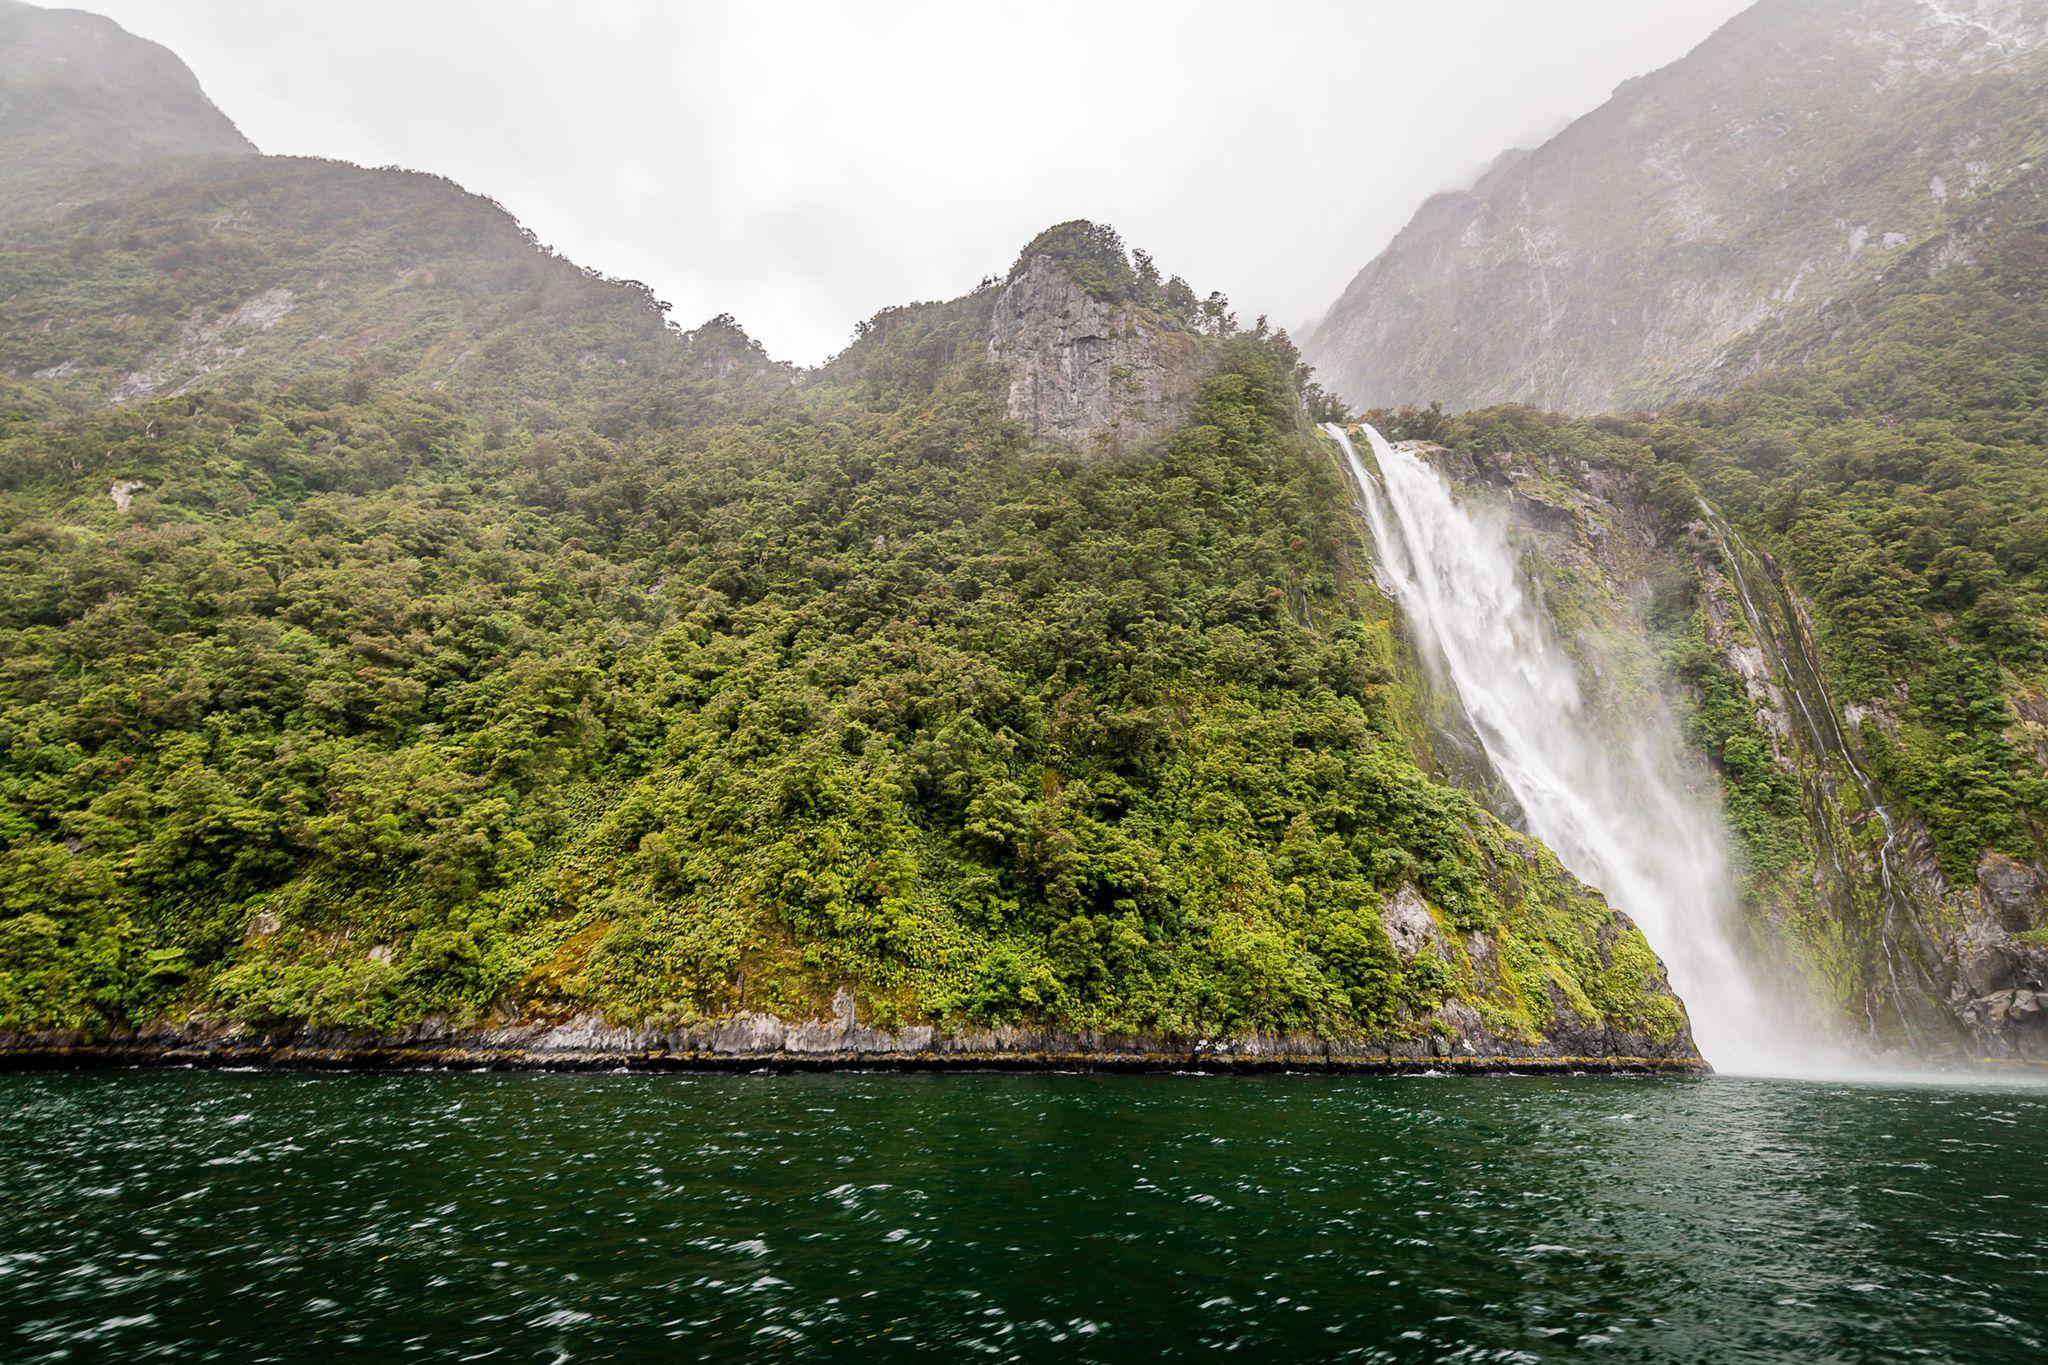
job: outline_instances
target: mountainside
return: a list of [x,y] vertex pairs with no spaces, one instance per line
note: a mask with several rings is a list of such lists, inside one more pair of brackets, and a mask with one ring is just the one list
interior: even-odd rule
[[1684,1014],[1640,932],[1550,855],[1417,766],[1421,737],[1340,475],[1305,410],[1315,399],[1291,342],[1158,274],[1104,227],[1064,223],[1028,245],[1010,279],[952,301],[884,310],[829,365],[802,374],[768,360],[729,317],[680,333],[642,287],[588,274],[542,249],[498,208],[436,178],[295,159],[171,157],[113,168],[55,146],[37,171],[76,182],[16,225],[0,273],[0,839],[0,1031],[23,1047],[105,1040],[647,1052],[1189,1055],[1202,1047],[1286,1056],[1696,1064]]
[[2048,1043],[2048,874],[2042,836],[2048,789],[2048,750],[2034,716],[2043,675],[2036,646],[1988,650],[1966,633],[1907,616],[1890,627],[1918,643],[1873,686],[1867,642],[1848,637],[1841,607],[1810,600],[1790,564],[1854,552],[1866,573],[1875,556],[1845,524],[1803,527],[1789,542],[1754,520],[1744,535],[1702,504],[1698,488],[1671,457],[1683,449],[1711,488],[1726,477],[1704,454],[1719,424],[1696,413],[1663,422],[1587,425],[1508,408],[1441,421],[1418,450],[1479,502],[1500,507],[1511,519],[1550,614],[1578,656],[1587,693],[1620,714],[1675,701],[1688,739],[1715,772],[1737,857],[1750,959],[1785,993],[1808,999],[1842,1037],[1917,1054],[2039,1055]]
[[1723,389],[1773,364],[1793,361],[1859,325],[1853,298],[1940,272],[1971,254],[1968,222],[2018,181],[2037,181],[2048,141],[2048,7],[2034,0],[1762,0],[1670,67],[1624,83],[1609,101],[1534,151],[1504,159],[1469,189],[1433,197],[1391,244],[1355,278],[1304,347],[1333,389],[1363,405],[1440,402],[1453,411],[1509,401],[1582,414],[1636,408]]
[[[1537,841],[1377,582],[1345,469],[1313,421],[1341,415],[1284,333],[1249,326],[1096,223],[1056,224],[970,294],[882,310],[816,370],[777,364],[728,316],[683,332],[644,286],[587,272],[543,247],[500,207],[433,176],[235,150],[175,58],[69,15],[20,9],[95,134],[39,141],[0,182],[8,249],[0,261],[0,1025],[16,1045],[425,1047],[512,1056],[704,1053],[1193,1056],[1692,1065],[1690,1026],[1642,932]],[[1804,283],[1655,382],[1712,393],[1624,419],[1384,407],[1370,417],[1522,528],[1525,567],[1600,706],[1671,710],[1731,831],[1749,953],[1844,1039],[1921,1056],[2040,1057],[2048,1048],[2048,216],[2034,143],[2039,47],[2032,6],[1855,10],[1770,0],[1537,152],[1501,159],[1471,196],[1431,204],[1447,319],[1401,315],[1416,364],[1454,355],[1481,395],[1594,375],[1651,384],[1628,326],[1572,323],[1680,257],[1732,283],[1810,227],[1811,200],[1982,153],[1917,219],[1802,272]],[[1546,273],[1548,332],[1490,314],[1530,295],[1472,246],[1508,201],[1577,215],[1654,134],[1729,194],[1742,158],[1783,171],[1777,211],[1699,217],[1723,237],[1674,248],[1667,216],[1597,216],[1599,270]],[[1672,336],[1705,336],[1694,289],[1637,301]],[[1773,44],[1796,49],[1802,76],[1737,76]],[[1873,108],[1912,95],[1919,124],[1885,143]],[[200,129],[181,142],[148,120],[122,132],[138,98]]]
[[14,0],[0,0],[0,218],[27,202],[47,209],[47,197],[72,174],[104,166],[153,162],[172,157],[244,155],[256,150],[206,97],[187,66],[168,50],[130,35],[108,19],[79,11],[42,9]]
[[[676,342],[660,305],[642,285],[600,278],[540,248],[501,207],[435,177],[297,158],[246,157],[223,163],[177,159],[73,188],[63,212],[16,225],[0,273],[11,306],[0,319],[0,369],[53,395],[123,403],[221,385],[252,393],[286,383],[392,381],[498,401],[507,409],[565,402],[607,403],[619,409],[663,401],[662,382],[699,368]],[[761,356],[749,371],[772,370]],[[621,410],[615,423],[640,420]]]

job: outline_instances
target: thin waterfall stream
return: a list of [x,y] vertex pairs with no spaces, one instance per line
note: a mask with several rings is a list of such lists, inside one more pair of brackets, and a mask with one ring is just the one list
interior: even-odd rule
[[[1914,907],[1897,867],[1901,846],[1900,828],[1845,733],[1799,608],[1768,559],[1760,559],[1782,615],[1782,628],[1776,627],[1753,593],[1745,563],[1752,554],[1714,508],[1702,500],[1698,506],[1735,586],[1744,617],[1761,648],[1783,678],[1812,750],[1824,762],[1831,756],[1843,766],[1867,809],[1879,821],[1883,836],[1875,857],[1885,923],[1879,939],[1892,1007],[1910,1045],[1920,1045],[1912,1000],[1934,994],[1935,986],[1909,962],[1903,966],[1896,945],[1909,933],[1923,956],[1939,954]],[[1851,820],[1825,779],[1816,782],[1815,795],[1836,825],[1847,829]],[[1847,885],[1854,879],[1833,833],[1824,841],[1837,876]],[[1915,976],[1919,998],[1902,986],[1901,973]],[[1876,1017],[1866,1018],[1873,1037],[1880,1031]]]
[[1675,725],[1662,707],[1637,718],[1587,706],[1573,661],[1523,578],[1504,518],[1461,504],[1435,469],[1365,426],[1380,474],[1368,468],[1341,425],[1326,424],[1351,473],[1382,580],[1401,608],[1429,669],[1454,690],[1489,761],[1523,812],[1526,830],[1545,842],[1575,876],[1601,890],[1641,926],[1687,1008],[1701,1053],[1722,1070],[1784,1074],[1815,1070],[1820,1040],[1787,1023],[1789,1011],[1755,981],[1733,944],[1729,930],[1737,909],[1722,823],[1710,800],[1694,789]]

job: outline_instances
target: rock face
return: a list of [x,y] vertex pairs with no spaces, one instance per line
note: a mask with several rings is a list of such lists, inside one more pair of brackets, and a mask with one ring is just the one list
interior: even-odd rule
[[1412,962],[1417,953],[1426,946],[1440,953],[1445,936],[1429,912],[1417,888],[1411,883],[1403,883],[1389,900],[1382,914],[1382,920],[1395,951],[1405,963]]
[[2030,1056],[2048,1055],[2048,944],[2039,940],[2048,925],[2048,873],[1989,849],[1978,864],[1975,905],[1964,903],[1961,929],[1954,935],[1955,981],[1951,988],[1951,1003],[1978,1036],[1996,1040],[2014,1054]]
[[1672,66],[1621,85],[1608,102],[1529,154],[1503,159],[1468,190],[1431,198],[1388,248],[1355,278],[1304,347],[1326,384],[1360,406],[1441,401],[1454,411],[1512,400],[1572,412],[1612,411],[1715,390],[1812,345],[1842,323],[1851,295],[1885,278],[1941,270],[1968,252],[1973,209],[2040,168],[2032,136],[2048,117],[2048,0],[1762,0]]
[[1008,412],[1026,426],[1034,440],[1081,451],[1130,449],[1147,445],[1178,425],[1187,412],[1201,371],[1201,342],[1193,333],[1156,322],[1137,304],[1098,297],[1082,287],[1056,258],[1039,254],[1026,261],[996,302],[988,350],[990,362],[1009,374]]
[[198,382],[244,354],[251,336],[269,330],[291,312],[297,300],[293,290],[279,287],[262,291],[212,320],[195,315],[181,326],[176,344],[141,368],[123,377],[111,390],[110,400],[116,404],[138,401],[161,393],[184,394]]

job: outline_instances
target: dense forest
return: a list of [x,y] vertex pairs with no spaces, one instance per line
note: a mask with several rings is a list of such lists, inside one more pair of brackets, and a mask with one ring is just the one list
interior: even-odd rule
[[[729,320],[664,336],[658,309],[494,229],[484,246],[507,261],[435,266],[434,311],[405,304],[410,254],[452,245],[263,210],[277,185],[394,195],[408,224],[436,184],[319,164],[251,162],[205,184],[246,214],[246,241],[200,251],[183,201],[158,189],[73,213],[13,277],[69,329],[33,328],[13,343],[56,384],[9,384],[0,494],[5,822],[0,1028],[93,1034],[197,1016],[365,1031],[596,1008],[617,1022],[683,1022],[748,1009],[809,1018],[849,983],[875,1023],[1036,1021],[1073,1028],[1197,1035],[1264,1029],[1412,1036],[1455,996],[1501,1036],[1538,1040],[1555,1013],[1668,1038],[1683,1024],[1646,945],[1540,850],[1419,769],[1404,721],[1385,603],[1356,571],[1360,548],[1341,478],[1305,412],[1306,373],[1285,336],[1247,328],[1102,230],[1056,229],[1027,248],[1202,335],[1207,374],[1188,422],[1160,448],[1120,460],[1029,447],[985,357],[996,282],[956,302],[885,311],[828,367],[799,377],[769,363]],[[281,259],[310,292],[329,228],[365,287],[306,307],[402,322],[344,366],[283,336],[189,392],[107,407],[79,395],[176,333],[138,319],[224,312],[256,260]],[[1404,961],[1380,910],[1403,887],[1419,888],[1450,930],[1498,936],[1503,961],[1480,965],[1451,933]],[[633,374],[581,361],[623,317]],[[500,222],[490,206],[455,197],[429,217]],[[480,337],[450,374],[448,331]],[[95,331],[111,297],[128,334]]]

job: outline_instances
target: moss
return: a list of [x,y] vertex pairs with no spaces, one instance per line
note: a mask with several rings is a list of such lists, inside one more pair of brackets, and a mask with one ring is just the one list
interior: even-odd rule
[[1609,947],[1607,967],[1594,977],[1590,991],[1594,1004],[1604,1018],[1663,1043],[1672,1039],[1684,1025],[1683,1012],[1664,983],[1662,969],[1654,952],[1639,929],[1631,928],[1619,935]]

